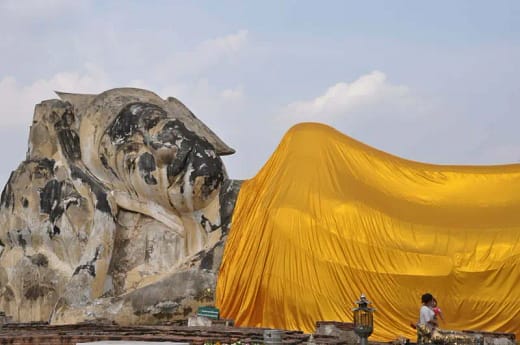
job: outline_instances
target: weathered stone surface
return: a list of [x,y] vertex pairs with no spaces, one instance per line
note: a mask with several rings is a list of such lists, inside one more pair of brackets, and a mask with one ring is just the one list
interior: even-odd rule
[[332,336],[340,340],[345,344],[359,344],[360,342],[359,336],[356,335],[354,331],[354,323],[349,323],[330,321],[319,321],[316,325],[316,335],[323,335]]
[[125,88],[109,90],[99,95],[81,95],[58,93],[62,100],[48,100],[37,105],[30,133],[27,157],[12,174],[2,193],[0,205],[0,308],[17,321],[50,321],[56,324],[71,323],[95,319],[114,320],[121,324],[153,323],[186,318],[202,304],[211,304],[226,237],[240,183],[229,179],[219,156],[235,152],[225,144],[181,103],[173,98],[164,100],[149,91]]
[[212,320],[206,317],[202,316],[190,316],[188,319],[188,326],[191,327],[210,327],[212,324]]
[[[263,344],[263,328],[243,328],[222,326],[198,327],[192,327],[168,325],[142,326],[122,326],[110,324],[90,323],[83,323],[75,325],[16,324],[8,324],[0,329],[0,340],[1,344],[30,345],[42,344],[53,345],[73,345],[86,342],[114,340],[129,341],[162,341],[185,342],[196,345],[223,343],[228,344],[237,342],[253,344]],[[283,331],[283,344],[305,344],[310,336],[297,331]],[[315,344],[345,344],[333,336],[315,335]]]

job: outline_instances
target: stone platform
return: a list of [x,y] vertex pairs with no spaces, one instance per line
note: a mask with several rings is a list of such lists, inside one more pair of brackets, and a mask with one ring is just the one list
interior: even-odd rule
[[[0,331],[0,344],[27,345],[74,345],[78,343],[84,343],[98,341],[135,341],[158,342],[175,342],[188,343],[196,345],[202,345],[207,342],[218,342],[230,344],[239,341],[246,343],[263,344],[263,328],[226,327],[222,326],[200,327],[193,327],[173,325],[149,326],[121,326],[113,324],[93,323],[85,323],[73,325],[65,325],[55,326],[44,323],[4,324]],[[306,344],[310,335],[295,331],[283,331],[283,344]],[[314,335],[315,344],[345,344],[345,342],[333,336],[321,335]]]

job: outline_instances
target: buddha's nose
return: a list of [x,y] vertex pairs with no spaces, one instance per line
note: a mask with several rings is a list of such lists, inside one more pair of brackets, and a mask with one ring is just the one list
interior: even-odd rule
[[[190,154],[189,162],[191,163],[192,169],[189,178],[191,184],[200,184],[201,191],[203,197],[207,197],[211,193],[220,186],[224,179],[224,171],[223,162],[212,145],[203,140],[197,140]],[[199,182],[195,182],[198,178]]]

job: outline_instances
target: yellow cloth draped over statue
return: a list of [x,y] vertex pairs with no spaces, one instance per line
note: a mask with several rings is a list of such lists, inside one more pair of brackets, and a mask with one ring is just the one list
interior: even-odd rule
[[257,175],[243,184],[238,198],[218,280],[217,303],[223,316],[234,319],[238,325],[314,331],[316,321],[327,320],[351,322],[354,303],[363,292],[376,308],[373,340],[389,340],[401,335],[416,338],[410,323],[417,321],[422,293],[431,292],[438,300],[446,321],[441,327],[460,330],[467,329],[510,332],[520,331],[520,164],[493,166],[457,166],[424,164],[399,158],[362,144],[325,125],[306,123],[293,127],[285,136],[273,155]]

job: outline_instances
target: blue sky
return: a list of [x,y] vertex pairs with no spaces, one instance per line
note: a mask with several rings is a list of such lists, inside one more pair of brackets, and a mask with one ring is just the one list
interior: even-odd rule
[[324,122],[355,138],[378,148],[409,159],[442,164],[498,164],[520,162],[520,143],[518,132],[520,125],[520,2],[514,1],[241,1],[126,1],[0,0],[0,150],[3,160],[0,170],[0,182],[4,181],[23,159],[27,148],[27,136],[34,104],[44,99],[54,98],[52,90],[97,93],[113,87],[134,86],[147,88],[163,96],[176,96],[238,152],[225,160],[231,178],[252,177],[266,161],[287,129],[293,124],[304,121]]

